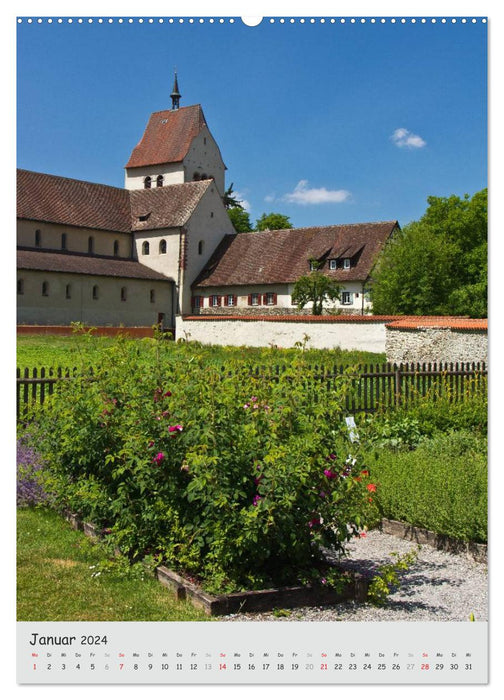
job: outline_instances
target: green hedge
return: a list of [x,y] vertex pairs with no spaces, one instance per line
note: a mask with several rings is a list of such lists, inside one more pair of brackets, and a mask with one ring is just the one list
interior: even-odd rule
[[466,541],[487,543],[487,468],[486,439],[474,432],[460,431],[445,434],[439,433],[434,437],[422,440],[415,450],[396,450],[389,448],[375,450],[367,459],[374,479],[378,485],[378,502],[382,517],[402,521]]

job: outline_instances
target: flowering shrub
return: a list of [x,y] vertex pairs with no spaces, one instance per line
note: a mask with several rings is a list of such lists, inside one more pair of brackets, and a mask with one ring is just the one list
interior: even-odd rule
[[50,486],[57,492],[59,504],[110,530],[109,540],[136,559],[150,553],[158,560],[203,582],[208,590],[223,591],[296,583],[319,566],[323,546],[343,551],[346,542],[364,526],[374,506],[375,485],[360,459],[358,446],[349,442],[344,425],[344,394],[348,387],[345,375],[334,393],[315,391],[301,352],[284,373],[274,377],[253,375],[245,361],[221,371],[204,363],[196,350],[188,349],[186,358],[171,357],[169,344],[150,340],[152,353],[139,352],[138,342],[121,339],[105,354],[99,372],[64,383],[39,422],[39,443],[50,465]]
[[19,437],[17,441],[17,462],[16,501],[18,506],[31,506],[48,503],[50,502],[50,498],[43,485],[43,464],[40,456],[31,444],[30,436],[26,434]]

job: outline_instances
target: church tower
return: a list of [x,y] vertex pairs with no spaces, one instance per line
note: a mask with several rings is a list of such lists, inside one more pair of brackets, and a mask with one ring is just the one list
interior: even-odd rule
[[218,146],[208,128],[201,105],[180,107],[181,96],[178,84],[178,78],[175,72],[173,88],[171,95],[172,109],[152,113],[142,137],[133,150],[125,167],[125,188],[130,190],[155,188],[167,185],[210,179],[214,180],[219,194],[223,197],[225,190],[225,166]]

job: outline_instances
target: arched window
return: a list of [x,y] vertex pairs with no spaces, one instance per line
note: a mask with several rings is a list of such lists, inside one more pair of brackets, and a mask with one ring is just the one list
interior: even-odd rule
[[39,229],[38,228],[35,232],[35,245],[36,247],[40,247],[41,245],[41,230]]
[[162,187],[163,185],[164,179],[163,175],[158,175],[156,179],[156,186],[158,187]]
[[126,301],[127,297],[127,289],[126,287],[122,287],[121,290],[121,301]]
[[150,303],[155,303],[155,291],[156,290],[152,289],[150,291]]
[[203,252],[204,248],[204,241],[202,240],[201,239],[198,243],[198,253],[200,256]]
[[115,240],[114,243],[113,249],[113,253],[114,257],[118,257],[119,255],[119,241]]
[[148,176],[144,178],[144,188],[147,189],[151,188],[151,183],[152,181],[150,176]]
[[144,241],[142,244],[142,254],[145,255],[149,255],[150,249],[149,243],[148,241]]
[[88,241],[88,252],[89,254],[93,254],[94,252],[94,238],[93,236],[89,236]]
[[162,254],[166,254],[167,248],[167,244],[165,239],[161,239],[160,243],[159,244],[159,253]]
[[69,284],[67,284],[65,290],[65,298],[67,299],[71,299],[71,285]]
[[94,285],[92,289],[92,296],[93,300],[97,300],[99,297],[99,290],[98,285]]
[[62,233],[61,236],[61,248],[62,250],[66,250],[67,248],[67,235],[66,233]]
[[49,284],[47,281],[43,281],[42,284],[42,296],[49,296]]
[[24,294],[24,280],[22,279],[18,279],[17,282],[17,294],[21,295]]

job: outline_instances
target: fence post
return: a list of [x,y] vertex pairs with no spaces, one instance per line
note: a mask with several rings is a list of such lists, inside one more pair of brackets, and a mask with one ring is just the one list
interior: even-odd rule
[[396,365],[394,376],[394,381],[395,403],[396,407],[401,405],[401,388],[402,364],[400,364],[399,367]]

